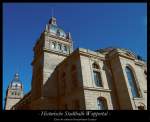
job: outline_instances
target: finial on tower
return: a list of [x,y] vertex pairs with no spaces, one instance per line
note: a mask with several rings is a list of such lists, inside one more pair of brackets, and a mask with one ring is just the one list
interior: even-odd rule
[[52,17],[49,22],[49,24],[56,25],[57,27],[56,18]]
[[17,71],[14,76],[14,80],[17,81],[19,81],[19,73]]
[[54,15],[54,11],[52,7],[51,12],[53,18]]
[[49,24],[56,25],[57,27],[56,18],[54,16],[54,9],[52,7],[51,12],[51,14],[52,16],[49,22]]

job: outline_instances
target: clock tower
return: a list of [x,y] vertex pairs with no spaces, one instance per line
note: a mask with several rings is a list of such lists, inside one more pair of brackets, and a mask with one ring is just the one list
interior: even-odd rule
[[32,64],[33,69],[32,82],[32,90],[31,92],[32,100],[37,98],[42,97],[43,92],[43,88],[46,82],[51,75],[58,64],[63,61],[66,57],[72,53],[73,49],[73,47],[71,35],[70,33],[67,33],[61,28],[57,25],[57,22],[55,17],[52,17],[46,25],[45,28],[40,37],[37,41],[33,49],[34,51],[34,58]]

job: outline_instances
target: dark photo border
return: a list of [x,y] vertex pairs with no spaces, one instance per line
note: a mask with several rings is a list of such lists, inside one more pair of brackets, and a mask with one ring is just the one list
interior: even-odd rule
[[[3,3],[23,2],[97,2],[99,3],[99,1],[97,0],[87,0],[89,1],[82,0],[78,1],[72,0],[73,1],[65,0],[64,1],[54,0],[48,1],[44,0],[40,1],[26,0],[15,0],[12,2],[9,1],[11,0],[3,0],[3,2],[1,2],[1,27],[1,50],[2,54],[1,58],[1,74],[1,81],[0,85],[2,89],[1,90],[1,110],[0,114],[1,122],[3,118],[6,121],[10,119],[11,121],[16,120],[22,121],[23,120],[32,120],[34,121],[39,120],[58,121],[77,121],[76,119],[80,120],[81,121],[90,121],[109,120],[131,120],[135,121],[136,120],[140,120],[144,122],[146,120],[150,120],[149,112],[150,108],[150,103],[149,99],[150,97],[149,93],[150,83],[148,82],[147,86],[148,88],[148,95],[147,100],[148,98],[147,105],[148,106],[147,108],[148,110],[141,111],[131,110],[118,110],[98,111],[87,111],[83,110],[73,111],[68,110],[64,111],[60,111],[38,110],[31,111],[27,110],[16,110],[18,111],[10,110],[4,110],[2,109],[2,105],[3,81],[3,68],[2,70],[3,64]],[[112,0],[101,0],[100,2],[132,2],[145,3],[147,2],[147,26],[147,68],[148,74],[147,79],[149,82],[149,72],[150,55],[149,50],[150,46],[149,43],[150,37],[149,39],[150,30],[149,26],[150,18],[149,20],[150,14],[149,9],[150,3],[148,3],[147,1],[149,0],[126,0],[128,1],[123,0],[119,1],[115,0],[111,1]],[[74,118],[74,120],[70,120],[73,118]]]

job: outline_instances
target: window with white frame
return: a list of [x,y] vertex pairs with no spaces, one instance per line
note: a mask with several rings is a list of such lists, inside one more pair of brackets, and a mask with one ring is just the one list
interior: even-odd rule
[[93,70],[93,74],[95,85],[98,87],[103,87],[102,80],[101,76],[100,69],[99,65],[95,63],[93,63],[92,66]]

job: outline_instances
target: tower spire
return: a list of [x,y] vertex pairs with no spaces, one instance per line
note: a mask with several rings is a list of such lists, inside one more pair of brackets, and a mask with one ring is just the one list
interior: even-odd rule
[[57,27],[56,18],[54,16],[54,10],[55,9],[51,8],[51,16],[52,16],[50,20],[49,19],[49,24],[56,25]]
[[14,76],[14,80],[17,81],[19,81],[19,73],[17,71]]
[[51,12],[52,17],[54,17],[54,11],[52,7]]

